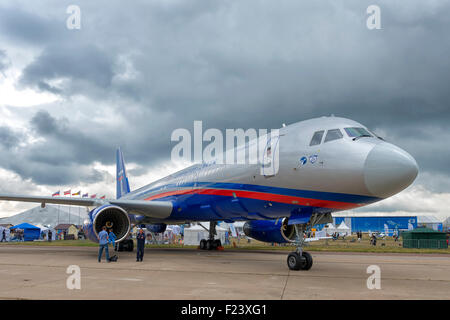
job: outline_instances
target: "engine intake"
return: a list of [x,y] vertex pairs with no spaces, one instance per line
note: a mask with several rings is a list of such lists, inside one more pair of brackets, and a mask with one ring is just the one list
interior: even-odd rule
[[125,239],[128,235],[130,231],[131,227],[129,216],[125,210],[117,206],[110,205],[106,205],[95,209],[91,212],[92,228],[96,237],[102,229],[104,225],[105,226],[113,231],[117,238],[116,241],[119,242]]

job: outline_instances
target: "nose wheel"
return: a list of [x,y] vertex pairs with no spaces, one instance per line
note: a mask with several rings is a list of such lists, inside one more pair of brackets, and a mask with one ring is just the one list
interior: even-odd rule
[[309,270],[312,266],[313,264],[313,260],[311,255],[307,252],[303,251],[301,255],[296,251],[290,253],[287,258],[287,264],[290,270]]
[[296,224],[295,226],[296,238],[296,243],[297,247],[296,251],[290,253],[287,258],[287,264],[290,270],[309,270],[313,264],[313,260],[311,255],[307,252],[303,251],[304,238],[304,234],[303,227],[300,231],[299,228]]

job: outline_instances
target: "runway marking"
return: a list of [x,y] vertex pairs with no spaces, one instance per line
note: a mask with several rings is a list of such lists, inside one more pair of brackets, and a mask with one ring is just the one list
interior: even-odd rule
[[138,281],[136,282],[142,281],[142,279],[132,278],[118,278],[114,280],[129,281]]

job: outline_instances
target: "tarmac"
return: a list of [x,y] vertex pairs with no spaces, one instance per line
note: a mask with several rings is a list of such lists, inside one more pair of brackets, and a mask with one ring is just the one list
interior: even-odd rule
[[[309,271],[290,271],[286,265],[287,252],[273,251],[248,251],[240,250],[204,251],[193,249],[161,249],[145,248],[144,262],[136,262],[135,252],[118,252],[118,262],[97,262],[97,247],[32,246],[24,245],[0,245],[0,299],[236,299],[240,300],[255,299],[436,299],[450,299],[450,257],[445,254],[392,254],[311,252],[315,263]],[[80,269],[80,289],[68,289],[66,283],[70,274],[66,273],[69,265],[77,265]],[[367,273],[367,267],[376,264],[380,269],[380,289],[368,289],[367,280],[371,273]]]

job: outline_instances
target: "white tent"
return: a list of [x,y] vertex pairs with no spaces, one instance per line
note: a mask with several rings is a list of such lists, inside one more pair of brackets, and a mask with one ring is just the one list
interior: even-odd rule
[[345,235],[349,235],[351,234],[351,230],[343,221],[338,227],[336,230],[341,236]]
[[332,223],[328,223],[324,229],[328,235],[331,235],[336,232],[336,228],[335,227]]
[[[207,230],[206,230],[200,225],[193,225],[190,227],[184,229],[184,245],[199,245],[202,239],[208,239],[209,234]],[[220,239],[223,245],[225,242],[225,233],[228,231],[222,227],[216,226],[216,230],[217,234],[216,233],[215,239]],[[209,222],[202,222],[201,224],[207,228],[205,229],[209,229]]]
[[45,240],[48,240],[48,234],[50,230],[52,237],[52,241],[56,240],[56,231],[55,229],[46,227],[41,224],[37,224],[35,225],[41,229],[41,234],[44,233],[45,235]]

